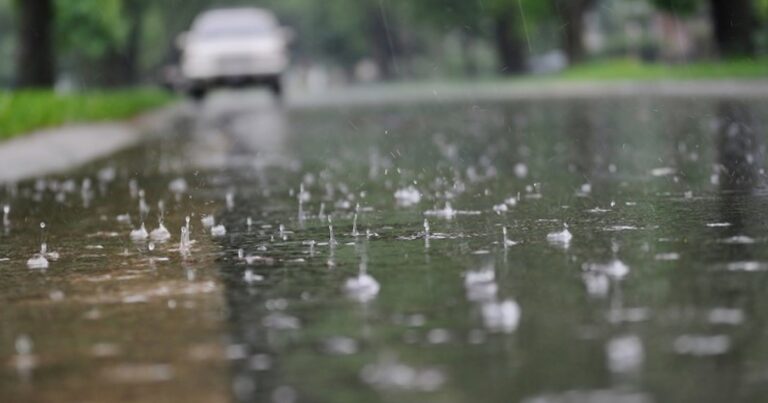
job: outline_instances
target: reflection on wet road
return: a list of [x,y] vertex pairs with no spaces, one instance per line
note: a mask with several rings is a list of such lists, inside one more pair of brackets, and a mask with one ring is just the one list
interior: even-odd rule
[[[768,269],[763,123],[768,115],[768,102],[761,100],[639,98],[420,103],[403,106],[343,106],[284,109],[245,94],[219,95],[200,107],[190,106],[174,132],[72,173],[6,187],[0,197],[10,207],[0,242],[0,401],[50,401],[76,396],[83,401],[199,401],[356,402],[364,401],[677,402],[763,401],[768,394],[768,344],[765,340]],[[150,233],[161,219],[173,238],[166,242],[129,236],[143,222]],[[28,268],[26,262],[44,243],[60,255],[45,269]],[[190,242],[178,245],[188,215]]]

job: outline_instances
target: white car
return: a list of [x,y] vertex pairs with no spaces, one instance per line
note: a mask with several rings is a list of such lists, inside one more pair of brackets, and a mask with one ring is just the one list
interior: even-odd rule
[[177,41],[181,51],[181,74],[190,95],[197,99],[203,98],[209,89],[222,86],[267,85],[277,97],[282,94],[281,76],[289,67],[288,44],[291,39],[291,31],[281,26],[271,12],[257,8],[228,8],[210,10],[199,15],[194,21],[190,30],[180,35]]

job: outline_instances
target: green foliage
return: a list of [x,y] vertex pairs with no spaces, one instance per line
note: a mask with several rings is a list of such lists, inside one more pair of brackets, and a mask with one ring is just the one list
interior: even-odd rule
[[682,65],[648,64],[629,59],[613,60],[589,63],[573,67],[558,76],[562,78],[577,80],[642,80],[683,79],[764,78],[768,77],[768,58],[733,60],[718,62],[701,62]]
[[0,0],[0,86],[4,82],[11,82],[14,71],[13,61],[14,57],[15,33],[14,31],[12,5],[10,0]]
[[455,0],[421,0],[417,1],[401,0],[413,8],[421,21],[431,22],[436,25],[449,29],[460,28],[476,29],[481,26],[482,21],[492,19],[500,15],[513,15],[533,26],[553,17],[553,11],[552,2],[548,0],[491,0],[477,1]]
[[299,50],[305,55],[314,59],[332,57],[343,63],[351,63],[364,56],[367,48],[365,33],[367,28],[366,13],[370,11],[370,7],[379,7],[375,2],[354,0],[327,0],[322,2],[302,0],[273,0],[268,5],[279,14],[283,22],[291,26],[297,33]]
[[652,0],[652,3],[659,9],[679,15],[689,15],[699,10],[700,8],[705,2],[704,0]]
[[[430,71],[437,65],[445,65],[450,57],[467,57],[463,50],[479,44],[488,49],[494,49],[494,23],[502,17],[513,27],[511,34],[524,38],[533,55],[561,46],[567,21],[563,21],[563,5],[577,4],[576,0],[263,0],[257,1],[230,0],[54,0],[56,7],[56,42],[60,66],[78,85],[107,84],[106,74],[130,59],[141,77],[154,77],[162,66],[173,62],[175,56],[173,41],[178,34],[188,28],[196,15],[206,9],[225,6],[252,5],[273,9],[283,22],[297,32],[293,49],[297,60],[348,67],[365,58],[372,58],[382,47],[381,38],[371,34],[372,21],[384,14],[396,46],[402,41],[404,52],[396,55],[404,65],[411,64],[405,71],[415,71],[418,62],[426,61]],[[12,2],[21,0],[0,0],[0,82],[10,83],[13,72],[13,57],[14,51]],[[702,10],[709,0],[633,0],[632,4],[650,5],[684,17]],[[760,21],[768,21],[768,0],[753,0]],[[593,1],[593,7],[608,8],[613,7],[610,0],[577,0],[581,3]],[[451,53],[446,50],[456,37],[467,47]],[[130,32],[140,31],[138,45],[130,47]],[[614,0],[615,4],[629,5],[629,0]],[[446,42],[445,34],[451,35]]]
[[123,5],[121,0],[56,0],[56,12],[57,39],[60,52],[75,52],[91,58],[101,57],[110,47],[118,47],[125,41],[128,27],[127,22],[123,15]]
[[759,17],[763,20],[764,20],[768,19],[768,0],[754,0],[754,3],[756,11]]
[[41,128],[50,127],[68,123],[122,119],[131,117],[142,111],[158,107],[173,99],[172,95],[163,91],[144,89],[119,91],[74,93],[70,94],[57,94],[50,91],[35,90],[12,92],[0,92],[0,139],[5,139]]
[[417,1],[401,0],[404,6],[410,8],[415,17],[440,29],[445,31],[457,28],[473,30],[478,28],[484,16],[485,12],[483,3],[479,2],[458,0],[425,0]]

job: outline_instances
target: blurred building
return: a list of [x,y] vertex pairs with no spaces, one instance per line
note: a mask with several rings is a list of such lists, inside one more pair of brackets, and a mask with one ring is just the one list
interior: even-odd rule
[[705,9],[691,16],[681,17],[657,10],[646,0],[603,0],[602,4],[591,11],[585,16],[585,33],[584,40],[586,48],[591,55],[599,57],[629,57],[645,61],[684,62],[704,58],[712,55],[710,23]]

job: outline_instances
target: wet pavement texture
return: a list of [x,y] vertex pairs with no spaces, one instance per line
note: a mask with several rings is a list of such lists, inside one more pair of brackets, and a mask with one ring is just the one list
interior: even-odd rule
[[[764,122],[768,114],[768,99],[639,97],[634,98],[414,102],[402,105],[281,107],[251,94],[216,94],[202,106],[189,105],[173,131],[77,171],[5,187],[0,198],[10,209],[0,229],[0,401],[377,402],[761,402],[768,396],[768,292]],[[148,232],[158,227],[161,200],[163,225],[170,230],[171,240],[145,239],[137,230],[143,221]],[[47,243],[48,268],[28,268],[42,241]],[[192,243],[178,244],[188,216]]]

